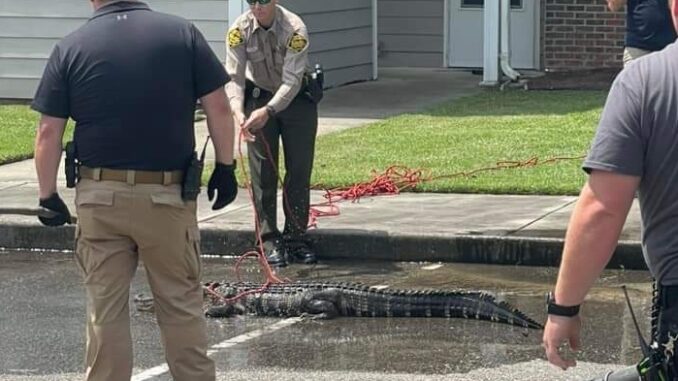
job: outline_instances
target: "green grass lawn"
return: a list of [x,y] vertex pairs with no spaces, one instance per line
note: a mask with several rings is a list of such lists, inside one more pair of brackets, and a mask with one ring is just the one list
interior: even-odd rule
[[[536,157],[540,160],[556,157],[580,157],[588,150],[607,93],[588,91],[553,92],[493,91],[488,90],[423,112],[395,117],[365,127],[319,137],[317,142],[315,168],[312,182],[319,188],[341,187],[370,180],[372,171],[382,172],[391,165],[400,165],[429,171],[434,176],[445,176],[495,165],[500,161],[521,161]],[[427,182],[419,186],[416,191],[440,192],[516,194],[577,194],[586,178],[580,168],[581,160],[577,159],[523,168],[481,172],[472,177],[458,177]],[[0,105],[0,163],[31,157],[37,116],[25,106]],[[204,178],[208,178],[212,168],[207,168]]]
[[[31,110],[28,106],[18,105],[0,105],[0,165],[33,157],[33,148],[36,130],[39,114]],[[64,140],[68,140],[72,133],[72,123],[70,123]]]
[[[317,188],[345,186],[368,180],[373,170],[380,173],[393,164],[429,170],[433,176],[448,175],[494,165],[499,161],[521,161],[536,157],[541,160],[560,156],[576,157],[584,155],[588,149],[606,97],[605,92],[563,92],[485,91],[480,94],[455,101],[421,113],[403,115],[360,128],[318,138],[313,182]],[[474,176],[439,180],[421,184],[416,191],[439,192],[522,194],[577,194],[585,180],[580,158],[532,167],[480,173]]]
[[38,118],[38,114],[30,110],[27,106],[13,105],[0,105],[0,163],[5,163],[15,161],[32,157],[34,139]]

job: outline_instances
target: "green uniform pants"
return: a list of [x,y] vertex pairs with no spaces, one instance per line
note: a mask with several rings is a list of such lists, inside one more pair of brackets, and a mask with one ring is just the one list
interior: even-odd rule
[[[264,242],[282,238],[291,241],[302,240],[306,232],[309,218],[310,198],[310,181],[312,172],[318,121],[317,105],[303,96],[297,96],[284,111],[280,112],[257,132],[257,140],[253,143],[248,143],[248,157],[256,210]],[[279,142],[282,138],[285,167],[283,202],[285,221],[282,237],[277,225],[277,203]],[[246,94],[245,111],[248,117],[253,110],[266,106],[271,97],[268,92],[262,92],[258,99]],[[271,149],[269,154],[266,144]]]

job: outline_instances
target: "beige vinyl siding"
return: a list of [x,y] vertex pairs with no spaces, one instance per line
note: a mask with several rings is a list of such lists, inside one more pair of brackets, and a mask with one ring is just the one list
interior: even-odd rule
[[325,70],[326,85],[330,87],[347,83],[373,79],[373,9],[371,0],[344,0],[338,1],[320,0],[283,0],[279,3],[301,16],[309,29],[310,39],[310,62],[312,66],[317,63],[321,63]]
[[379,12],[378,25],[379,53],[379,65],[385,67],[441,67],[444,63],[443,57],[444,51],[444,0],[379,0],[378,5]]
[[[79,0],[0,0],[0,98],[31,99],[53,46],[62,38],[86,22],[93,12],[87,1]],[[155,10],[180,16],[192,20],[205,36],[214,50],[223,60],[225,52],[223,39],[228,23],[228,0],[151,0],[146,2]]]

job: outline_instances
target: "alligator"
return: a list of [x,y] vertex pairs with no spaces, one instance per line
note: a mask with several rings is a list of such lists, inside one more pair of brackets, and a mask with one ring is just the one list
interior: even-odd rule
[[[210,283],[206,287],[222,297],[213,297],[214,293],[206,292],[208,303],[205,314],[212,318],[222,318],[237,315],[249,315],[279,317],[302,317],[314,319],[329,319],[340,316],[349,317],[394,317],[461,318],[483,320],[508,324],[531,329],[543,329],[542,325],[506,302],[500,301],[492,294],[481,291],[407,290],[381,289],[358,283],[312,282],[295,282],[269,285],[264,291],[254,292],[262,287],[260,283]],[[231,298],[243,292],[253,292],[233,302],[225,303],[224,299]]]

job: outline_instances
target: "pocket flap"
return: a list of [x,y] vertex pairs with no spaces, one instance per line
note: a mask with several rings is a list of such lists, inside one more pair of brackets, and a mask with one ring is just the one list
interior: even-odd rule
[[114,202],[114,193],[113,191],[97,189],[98,190],[92,190],[78,191],[76,194],[75,204],[79,206],[89,205],[108,206],[113,206]]
[[173,192],[171,193],[167,192],[162,193],[155,193],[151,194],[151,199],[153,204],[162,205],[166,205],[181,208],[185,207],[185,203],[181,197],[180,193]]

